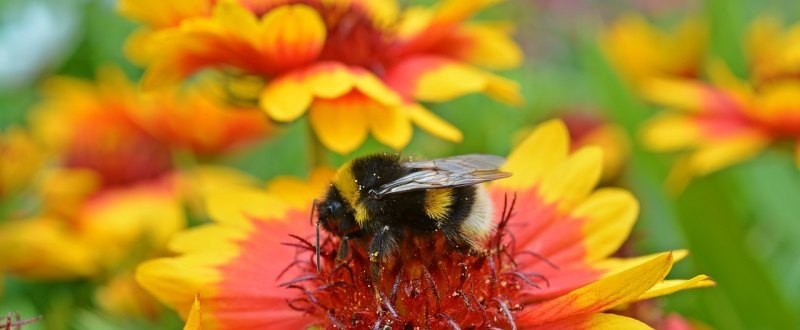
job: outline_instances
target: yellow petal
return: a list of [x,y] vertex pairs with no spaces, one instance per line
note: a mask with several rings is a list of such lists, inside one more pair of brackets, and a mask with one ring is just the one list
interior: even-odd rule
[[233,0],[222,0],[214,7],[213,14],[213,22],[219,25],[222,30],[234,33],[240,38],[245,39],[250,44],[257,44],[258,19],[254,13],[239,3]]
[[269,84],[260,95],[260,106],[273,120],[284,122],[289,122],[294,120],[301,116],[311,104],[313,99],[311,92],[299,81],[294,76],[289,76],[275,80]]
[[690,156],[689,160],[691,168],[697,175],[705,175],[751,158],[758,154],[770,142],[767,138],[758,134],[755,133],[751,134],[743,134],[739,136],[720,141],[712,141],[705,144]]
[[538,329],[557,330],[616,330],[620,329],[633,330],[650,330],[652,328],[644,323],[635,319],[624,316],[613,314],[599,313],[595,314],[572,317],[559,321],[532,328],[534,330]]
[[507,27],[497,24],[476,23],[463,26],[457,33],[469,41],[469,47],[465,54],[465,59],[473,64],[494,69],[510,69],[520,65],[523,58],[522,51],[514,41],[510,38]]
[[485,75],[486,83],[485,93],[491,97],[501,102],[514,106],[522,106],[524,103],[524,99],[520,91],[520,87],[517,82],[498,76],[486,73]]
[[642,129],[642,140],[645,146],[656,151],[669,151],[678,150],[696,145],[702,141],[702,133],[697,124],[694,118],[685,115],[675,114],[664,114],[650,120]]
[[418,126],[429,133],[435,136],[454,142],[461,142],[463,138],[463,135],[459,129],[435,115],[419,104],[411,103],[404,106],[405,111],[407,111],[412,121]]
[[591,146],[580,149],[573,154],[544,178],[541,185],[541,192],[547,202],[555,202],[559,204],[559,209],[564,210],[570,209],[585,199],[598,183],[602,172],[602,150],[598,147]]
[[325,24],[317,11],[306,5],[299,4],[280,6],[267,12],[262,19],[260,25],[262,36],[258,48],[270,59],[290,67],[308,62],[316,59],[323,47],[327,32]]
[[517,190],[527,189],[532,187],[548,173],[566,159],[569,148],[569,137],[566,127],[561,120],[551,120],[541,124],[511,152],[501,170],[513,173],[511,177],[493,183],[501,187]]
[[266,186],[266,193],[276,196],[295,209],[311,208],[311,201],[316,198],[320,198],[329,186],[331,179],[336,171],[326,167],[317,167],[309,174],[309,178],[307,182],[292,176],[281,176],[271,179]]
[[673,261],[671,253],[664,253],[642,264],[630,269],[601,279],[559,297],[530,305],[522,312],[520,317],[532,320],[538,324],[542,324],[567,318],[571,316],[601,312],[632,301],[654,286],[665,277],[671,268]]
[[249,228],[250,224],[253,219],[270,219],[278,217],[284,214],[287,210],[288,206],[281,202],[278,198],[266,194],[263,190],[252,188],[243,187],[235,190],[228,190],[217,193],[210,194],[207,201],[209,214],[217,222],[230,224],[242,228]]
[[642,295],[636,299],[638,301],[671,294],[679,291],[696,288],[710,287],[717,284],[706,275],[699,275],[687,280],[665,280],[657,284]]
[[700,111],[704,105],[704,90],[702,85],[697,82],[688,80],[668,79],[654,79],[648,81],[644,86],[642,90],[642,94],[645,99],[663,106],[669,107],[675,110],[681,110],[693,112]]
[[179,233],[175,235],[168,245],[169,250],[177,254],[202,253],[209,253],[215,255],[214,259],[220,262],[235,257],[238,250],[236,242],[247,237],[247,230],[228,226],[203,225]]
[[344,97],[339,99],[332,100],[318,99],[313,105],[310,114],[310,123],[314,131],[324,146],[329,149],[341,154],[346,154],[354,150],[364,142],[367,136],[368,130],[368,122],[363,108],[365,102],[363,98]]
[[194,303],[193,297],[197,294],[208,297],[213,296],[211,289],[220,279],[220,273],[214,269],[214,265],[205,262],[196,257],[191,263],[184,262],[188,257],[166,258],[156,259],[145,262],[138,267],[136,273],[136,279],[138,283],[152,294],[160,301],[176,310],[183,318],[187,318]]
[[372,135],[380,142],[396,150],[400,150],[407,145],[411,138],[413,133],[412,125],[407,113],[400,108],[396,107],[385,107],[373,104],[364,108]]
[[[594,268],[605,270],[603,277],[611,276],[618,273],[627,271],[635,267],[637,267],[659,256],[664,254],[664,252],[657,253],[628,258],[608,258],[597,262],[593,264]],[[667,252],[672,254],[673,262],[678,262],[688,256],[688,250],[674,250]]]
[[431,66],[428,70],[421,73],[413,93],[415,98],[423,101],[438,102],[447,101],[463,95],[483,91],[486,87],[486,77],[479,71],[468,66],[453,62],[438,61],[440,63]]
[[353,88],[355,77],[343,64],[327,62],[315,66],[305,71],[303,75],[303,82],[315,97],[330,99],[340,97],[351,91]]
[[402,101],[401,97],[394,91],[388,87],[379,79],[371,73],[364,71],[354,72],[355,85],[358,90],[370,98],[386,106],[393,106],[400,105]]
[[202,330],[202,313],[200,300],[199,298],[199,294],[195,295],[195,299],[188,317],[183,330]]
[[586,223],[583,228],[587,250],[586,261],[591,262],[605,258],[617,251],[622,244],[628,237],[638,215],[639,205],[634,196],[626,190],[611,188],[604,188],[596,191],[578,206],[572,214],[574,217],[586,219]]

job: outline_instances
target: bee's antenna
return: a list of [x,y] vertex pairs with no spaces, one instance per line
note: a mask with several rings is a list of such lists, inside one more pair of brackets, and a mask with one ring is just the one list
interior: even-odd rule
[[[320,260],[321,249],[320,244],[320,228],[319,230],[320,225],[319,218],[316,222],[315,243],[316,262],[316,266],[318,273],[321,271]],[[314,199],[310,216],[313,222],[314,212],[317,208],[318,204],[318,200]]]

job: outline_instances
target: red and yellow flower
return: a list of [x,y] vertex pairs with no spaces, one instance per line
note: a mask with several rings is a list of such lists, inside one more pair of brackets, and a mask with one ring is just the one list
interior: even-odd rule
[[755,84],[761,84],[783,79],[795,79],[800,78],[800,24],[795,24],[785,29],[781,21],[773,17],[761,17],[751,24],[749,29],[746,42],[746,48],[751,70],[752,80]]
[[712,74],[715,78],[715,84],[689,80],[665,80],[652,82],[645,93],[645,98],[670,110],[651,120],[643,129],[643,137],[645,145],[656,151],[688,151],[687,155],[677,162],[672,178],[673,188],[680,188],[692,177],[705,175],[754,157],[765,148],[780,141],[791,141],[795,143],[795,154],[800,165],[800,109],[800,80],[784,80],[762,85],[757,88],[735,78],[728,72],[717,67]]
[[47,81],[43,100],[34,110],[31,118],[32,138],[53,158],[49,167],[31,169],[39,171],[36,196],[41,207],[24,218],[0,223],[0,269],[19,277],[41,280],[91,278],[105,287],[97,292],[97,303],[110,313],[153,317],[158,305],[133,280],[133,266],[144,260],[162,255],[167,239],[187,225],[182,203],[190,194],[173,160],[173,151],[184,150],[200,155],[217,155],[268,133],[269,127],[261,112],[217,107],[199,92],[190,91],[140,96],[118,70],[101,71],[98,83],[63,77]]
[[0,135],[0,158],[14,161],[8,161],[0,162],[0,198],[16,193],[31,185],[40,168],[45,162],[47,155],[33,139],[28,132],[16,127],[12,127]]
[[165,2],[148,0],[144,1],[121,1],[121,11],[130,17],[145,23],[146,27],[132,37],[128,45],[130,56],[148,67],[142,84],[149,89],[174,84],[202,71],[212,70],[221,71],[236,81],[257,77],[261,83],[251,83],[236,92],[237,98],[253,99],[274,121],[292,122],[307,112],[311,125],[325,147],[340,153],[347,153],[360,146],[370,133],[380,142],[396,149],[404,147],[412,137],[412,123],[433,134],[457,142],[463,137],[457,129],[434,115],[415,101],[441,102],[469,93],[482,92],[513,105],[522,102],[515,83],[478,68],[508,68],[520,64],[521,52],[509,37],[509,28],[502,24],[464,22],[474,13],[498,1],[489,0],[466,3],[459,1],[445,1],[434,9],[414,8],[400,13],[394,1],[347,0],[277,1],[246,1],[242,0]]
[[310,201],[324,191],[326,181],[317,176],[315,182],[302,189],[284,190],[304,185],[284,179],[279,187],[265,191],[253,187],[211,198],[210,211],[216,222],[178,234],[169,246],[178,256],[149,261],[138,267],[137,280],[156,297],[188,319],[187,329],[287,328],[389,325],[426,325],[435,328],[451,325],[536,328],[646,327],[641,321],[605,312],[615,307],[685,289],[714,285],[706,275],[686,280],[664,280],[674,262],[687,255],[683,250],[627,259],[610,258],[629,234],[638,213],[638,202],[627,191],[613,188],[594,189],[602,173],[602,153],[598,147],[589,147],[570,153],[568,131],[561,121],[551,121],[540,126],[514,150],[503,168],[515,175],[488,186],[495,208],[497,228],[486,256],[471,256],[449,251],[440,237],[401,246],[402,265],[396,274],[384,275],[379,285],[387,290],[378,302],[370,279],[367,258],[356,253],[346,266],[336,266],[334,236],[323,239],[321,271],[317,273],[313,244],[308,242],[315,228],[309,223]]
[[614,68],[634,87],[638,89],[649,80],[655,78],[691,78],[699,75],[703,66],[708,36],[707,28],[700,20],[693,18],[686,19],[672,31],[663,31],[649,24],[643,17],[633,14],[628,14],[618,19],[600,38],[600,44]]

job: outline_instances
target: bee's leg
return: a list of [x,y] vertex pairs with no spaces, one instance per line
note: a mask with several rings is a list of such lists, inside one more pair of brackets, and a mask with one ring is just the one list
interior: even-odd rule
[[[391,258],[397,247],[397,243],[399,238],[399,233],[393,230],[388,226],[384,226],[374,235],[368,250],[368,255],[370,262],[371,275],[373,286],[380,311],[384,299],[381,293],[383,263],[390,258]],[[391,305],[386,307],[392,309]]]
[[349,253],[349,240],[354,238],[358,238],[364,235],[362,230],[359,230],[348,234],[342,237],[337,253],[337,261],[340,262],[346,258]]

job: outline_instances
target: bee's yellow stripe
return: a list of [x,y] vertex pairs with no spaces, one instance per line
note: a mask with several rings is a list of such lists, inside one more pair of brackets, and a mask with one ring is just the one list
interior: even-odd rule
[[352,169],[352,162],[348,162],[339,169],[332,180],[334,185],[347,203],[355,210],[355,219],[360,226],[367,220],[366,210],[363,205],[359,203],[360,191],[358,183],[353,174]]
[[433,189],[425,191],[425,195],[424,206],[426,215],[431,218],[440,221],[445,219],[449,215],[452,203],[452,189]]

